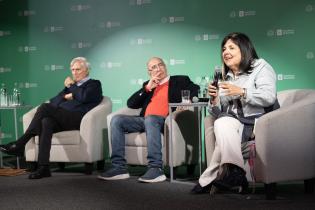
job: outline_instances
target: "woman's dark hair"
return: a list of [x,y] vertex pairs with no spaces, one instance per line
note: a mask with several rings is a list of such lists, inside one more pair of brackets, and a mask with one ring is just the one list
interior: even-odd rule
[[[228,34],[223,40],[221,44],[221,53],[223,52],[223,48],[227,41],[230,40],[240,48],[241,54],[241,60],[240,65],[239,67],[241,71],[245,73],[249,73],[252,69],[252,64],[254,60],[259,58],[253,45],[248,36],[242,33],[237,32],[233,32],[233,33]],[[224,74],[228,73],[229,68],[223,61],[224,67]]]

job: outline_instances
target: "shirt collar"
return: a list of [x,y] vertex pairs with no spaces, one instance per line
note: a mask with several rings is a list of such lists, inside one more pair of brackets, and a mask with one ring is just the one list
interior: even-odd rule
[[90,78],[88,75],[87,77],[83,79],[76,83],[77,86],[80,86],[90,79]]
[[170,77],[171,76],[167,76],[167,77],[160,81],[159,85],[161,85],[169,81]]

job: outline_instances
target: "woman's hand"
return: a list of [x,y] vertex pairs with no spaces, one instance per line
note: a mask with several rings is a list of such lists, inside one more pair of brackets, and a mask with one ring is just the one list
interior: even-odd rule
[[223,95],[228,96],[234,96],[238,95],[242,96],[244,93],[244,89],[238,86],[232,84],[228,82],[222,82],[217,86],[222,89],[222,91],[221,89]]
[[214,86],[210,83],[209,82],[208,89],[208,93],[210,97],[210,102],[212,105],[216,105],[218,101],[218,90],[216,86]]

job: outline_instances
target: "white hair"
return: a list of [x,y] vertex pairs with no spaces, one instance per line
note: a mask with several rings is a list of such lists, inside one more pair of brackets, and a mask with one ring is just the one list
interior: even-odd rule
[[70,64],[70,68],[73,64],[74,66],[74,63],[79,62],[83,64],[87,69],[89,72],[90,68],[90,64],[86,58],[84,57],[75,57],[77,58],[73,58]]
[[155,59],[160,60],[165,66],[165,63],[162,58],[158,57],[152,57],[148,60],[147,65],[148,68],[150,66],[148,66],[150,62],[150,61]]

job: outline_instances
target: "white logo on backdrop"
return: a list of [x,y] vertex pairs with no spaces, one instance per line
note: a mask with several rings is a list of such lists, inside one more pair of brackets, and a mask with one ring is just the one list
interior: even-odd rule
[[0,132],[0,135],[1,139],[12,138],[13,138],[13,135],[10,133],[8,133]]
[[92,6],[87,4],[85,5],[79,4],[77,5],[72,5],[70,8],[71,11],[75,12],[79,12],[89,10],[91,7]]
[[9,67],[0,67],[0,73],[5,73],[10,72],[13,70]]
[[218,40],[219,38],[219,34],[197,34],[196,36],[195,34],[195,38],[194,36],[195,41],[205,41],[214,40]]
[[311,12],[314,11],[314,6],[312,5],[307,5],[305,8],[306,13],[307,12]]
[[52,33],[62,31],[64,30],[64,27],[62,26],[45,26],[43,31],[46,32],[51,32]]
[[295,79],[295,75],[290,75],[278,74],[277,76],[278,80],[281,80],[279,81],[284,80],[294,80]]
[[130,40],[130,45],[148,45],[152,44],[153,40],[150,38],[135,38]]
[[92,45],[90,42],[76,42],[71,44],[71,48],[76,49],[90,48]]
[[267,32],[267,36],[269,36],[270,37],[275,35],[275,32],[272,30],[268,30]]
[[256,16],[256,11],[250,11],[240,10],[238,11],[231,11],[230,14],[230,18],[234,18],[238,17],[240,18],[250,16]]
[[130,0],[129,3],[131,5],[135,5],[140,6],[146,4],[151,4],[152,2],[152,0]]
[[170,59],[169,64],[172,65],[180,65],[185,64],[185,60],[181,59],[183,60],[175,59]]
[[44,68],[45,71],[52,71],[63,70],[66,68],[62,65],[50,64],[52,65],[45,65]]
[[35,46],[19,46],[18,48],[18,52],[23,52],[27,53],[30,52],[37,51],[37,47]]
[[278,37],[282,36],[293,35],[295,34],[295,30],[293,29],[277,29],[275,30],[268,30],[267,32],[267,36],[271,37],[274,36],[278,36]]
[[173,16],[169,17],[162,17],[161,20],[162,23],[170,23],[172,24],[178,22],[184,22],[185,18],[183,16],[179,17],[176,17]]
[[11,31],[4,31],[0,30],[0,37],[4,36],[8,36],[11,35]]
[[19,86],[21,88],[37,88],[38,86],[38,84],[36,83],[32,83],[26,82],[24,83],[20,83]]
[[18,16],[26,16],[24,17],[28,16],[31,16],[36,15],[36,11],[32,10],[25,10],[21,11],[18,11]]
[[100,64],[100,68],[106,69],[119,68],[123,65],[122,64],[121,62],[115,62],[110,61],[106,62],[101,62]]
[[119,27],[121,26],[121,23],[117,21],[108,21],[104,22],[101,22],[99,25],[100,28],[107,28],[107,29]]
[[306,58],[309,59],[314,59],[314,52],[310,52],[312,51],[306,53]]

